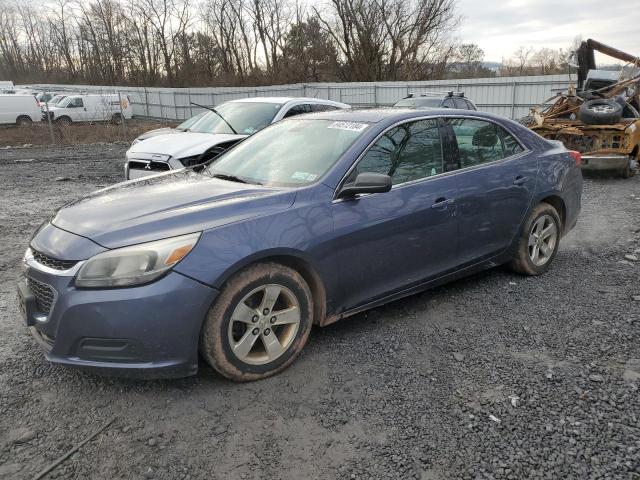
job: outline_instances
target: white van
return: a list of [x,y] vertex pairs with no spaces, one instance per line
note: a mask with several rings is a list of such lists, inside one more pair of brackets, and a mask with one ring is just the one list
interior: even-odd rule
[[64,125],[68,125],[74,122],[85,122],[108,121],[115,123],[119,123],[123,115],[125,119],[132,119],[132,107],[128,95],[109,94],[105,95],[95,94],[91,95],[87,94],[72,94],[63,99],[56,105],[49,108],[50,115],[52,120]]
[[38,102],[33,95],[0,94],[0,124],[16,124],[19,126],[27,126],[34,122],[39,122],[42,118],[42,112]]

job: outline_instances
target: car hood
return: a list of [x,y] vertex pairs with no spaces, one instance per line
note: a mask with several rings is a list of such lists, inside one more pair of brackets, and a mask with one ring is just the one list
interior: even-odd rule
[[143,154],[158,154],[169,155],[174,158],[178,159],[201,154],[211,147],[224,142],[246,138],[248,135],[220,134],[212,134],[189,132],[178,132],[180,133],[158,135],[150,138],[131,146],[127,152],[127,156],[134,156],[138,153]]
[[197,173],[190,168],[125,182],[100,190],[60,208],[50,223],[61,229],[89,239],[106,248],[115,248],[204,230],[254,217],[267,215],[284,210],[291,206],[295,197],[295,190],[239,183],[213,178],[205,173]]
[[164,127],[162,128],[154,129],[146,132],[138,136],[135,140],[140,141],[157,136],[162,135],[168,134],[183,133],[182,131],[169,127]]

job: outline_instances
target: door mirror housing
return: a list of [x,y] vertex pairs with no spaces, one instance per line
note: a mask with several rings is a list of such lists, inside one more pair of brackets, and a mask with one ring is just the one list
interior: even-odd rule
[[353,197],[359,194],[384,193],[390,191],[392,186],[392,181],[390,175],[368,172],[364,172],[359,174],[358,174],[354,182],[343,186],[338,195],[338,198],[346,198]]

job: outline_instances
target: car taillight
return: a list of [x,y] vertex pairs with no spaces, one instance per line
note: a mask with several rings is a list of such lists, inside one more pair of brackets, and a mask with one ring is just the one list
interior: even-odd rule
[[577,166],[581,165],[582,162],[581,153],[577,151],[568,151],[569,154],[573,157],[575,161]]

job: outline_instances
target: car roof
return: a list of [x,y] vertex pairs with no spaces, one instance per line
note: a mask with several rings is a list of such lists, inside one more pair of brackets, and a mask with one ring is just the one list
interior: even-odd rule
[[473,116],[491,119],[502,118],[496,115],[465,109],[437,108],[426,110],[417,110],[413,108],[395,107],[369,109],[365,108],[358,109],[338,110],[324,112],[310,113],[303,116],[292,118],[309,119],[318,119],[351,122],[376,123],[387,120],[393,121],[428,116]]
[[267,103],[282,104],[294,101],[340,105],[344,105],[343,103],[324,99],[308,97],[252,97],[248,98],[235,99],[228,102],[231,103],[246,103],[258,102]]

